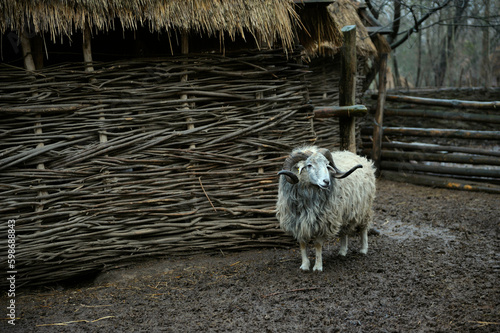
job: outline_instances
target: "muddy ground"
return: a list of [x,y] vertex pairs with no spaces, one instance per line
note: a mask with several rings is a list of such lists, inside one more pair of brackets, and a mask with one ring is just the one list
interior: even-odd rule
[[[285,332],[289,331],[348,332],[500,332],[500,196],[486,193],[472,193],[402,184],[381,180],[378,185],[374,222],[381,235],[371,235],[369,253],[365,256],[358,253],[359,239],[351,240],[349,254],[344,258],[337,255],[339,241],[331,241],[324,250],[324,271],[320,273],[304,273],[299,270],[300,262],[299,248],[254,250],[245,252],[168,258],[143,262],[132,267],[112,270],[84,283],[59,285],[34,289],[18,289],[16,295],[17,326],[10,326],[4,318],[0,323],[1,332],[241,332]],[[5,312],[6,297],[2,294],[1,303]]]

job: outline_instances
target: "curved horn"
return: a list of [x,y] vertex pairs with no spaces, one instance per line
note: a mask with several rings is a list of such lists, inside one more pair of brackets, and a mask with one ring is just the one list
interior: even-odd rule
[[334,171],[336,175],[337,174],[345,174],[337,168],[333,160],[332,154],[331,153],[328,149],[324,148],[320,148],[319,151],[322,154],[326,157],[329,162],[330,170]]
[[297,152],[292,154],[291,154],[285,161],[283,165],[283,170],[291,170],[291,169],[294,165],[300,161],[305,160],[311,155],[311,153],[301,152]]
[[279,175],[284,175],[287,177],[285,178],[290,184],[295,184],[299,182],[299,180],[296,174],[291,171],[292,167],[297,163],[300,161],[307,159],[311,154],[312,153],[302,152],[297,152],[292,154],[284,161],[283,168],[278,174]]
[[333,160],[332,154],[331,153],[328,149],[324,148],[320,148],[319,151],[321,153],[327,158],[329,162],[331,167],[335,172],[333,175],[334,178],[340,179],[345,178],[351,174],[352,174],[356,169],[364,167],[363,166],[359,164],[350,169],[349,171],[345,172],[340,171],[336,166]]
[[330,166],[331,166],[337,171],[338,171],[333,160],[332,154],[331,153],[328,149],[324,148],[320,148],[318,151],[326,157],[329,162]]
[[[364,167],[360,164],[359,164],[355,166],[348,171],[346,172],[340,172],[340,171],[333,175],[335,178],[340,179],[345,178],[355,171],[355,170],[359,168],[363,168]],[[338,169],[337,170],[338,172]]]
[[295,184],[299,182],[299,180],[296,174],[291,171],[287,170],[280,170],[282,171],[278,172],[278,175],[283,175],[288,176],[285,178],[289,183],[294,184]]

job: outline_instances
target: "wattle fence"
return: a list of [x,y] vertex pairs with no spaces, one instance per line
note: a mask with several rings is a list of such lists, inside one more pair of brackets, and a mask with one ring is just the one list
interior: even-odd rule
[[[293,240],[280,231],[274,212],[277,190],[277,173],[290,150],[299,144],[316,144],[328,147],[339,147],[337,120],[314,119],[307,95],[308,91],[307,68],[296,61],[297,55],[261,51],[230,56],[196,55],[94,64],[94,72],[85,72],[83,64],[64,64],[32,73],[5,65],[0,66],[0,213],[5,222],[11,219],[16,221],[16,258],[19,283],[41,284],[103,269],[130,259],[203,251],[292,245]],[[1,267],[6,267],[6,258],[2,252]],[[1,239],[0,243],[4,249],[8,239]],[[6,231],[7,223],[2,223],[1,228]]]

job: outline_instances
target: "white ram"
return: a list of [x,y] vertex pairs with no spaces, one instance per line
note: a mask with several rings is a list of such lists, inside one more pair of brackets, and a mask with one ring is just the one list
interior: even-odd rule
[[[361,253],[366,254],[368,250],[368,229],[371,225],[372,207],[376,189],[373,163],[365,158],[347,151],[337,152],[332,153],[327,149],[314,146],[306,146],[292,150],[291,154],[286,160],[279,175],[283,175],[279,181],[279,188],[277,204],[277,217],[283,230],[293,235],[299,241],[302,259],[301,270],[309,270],[310,266],[306,245],[309,241],[314,240],[316,252],[316,260],[313,271],[322,271],[322,247],[325,240],[340,236],[341,243],[339,255],[346,256],[348,248],[348,237],[359,231],[361,235]],[[339,170],[350,170],[343,173]]]

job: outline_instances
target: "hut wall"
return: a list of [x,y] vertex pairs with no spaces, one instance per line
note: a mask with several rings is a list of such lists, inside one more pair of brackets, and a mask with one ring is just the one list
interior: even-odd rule
[[[285,56],[281,50],[225,56],[206,54],[94,64],[95,72],[85,73],[83,64],[64,64],[46,68],[34,74],[0,64],[0,216],[16,221],[16,267],[19,280],[37,284],[65,279],[135,258],[206,251],[289,245],[293,240],[281,232],[275,217],[275,203],[277,191],[277,173],[290,149],[301,144],[316,144],[334,149],[339,143],[335,120],[314,120],[306,99],[308,83],[304,75],[306,68],[296,63],[295,55]],[[1,256],[1,266],[7,267],[6,258]],[[5,249],[7,238],[0,240]],[[7,223],[2,223],[1,227],[6,232]],[[45,169],[36,168],[42,162]]]

